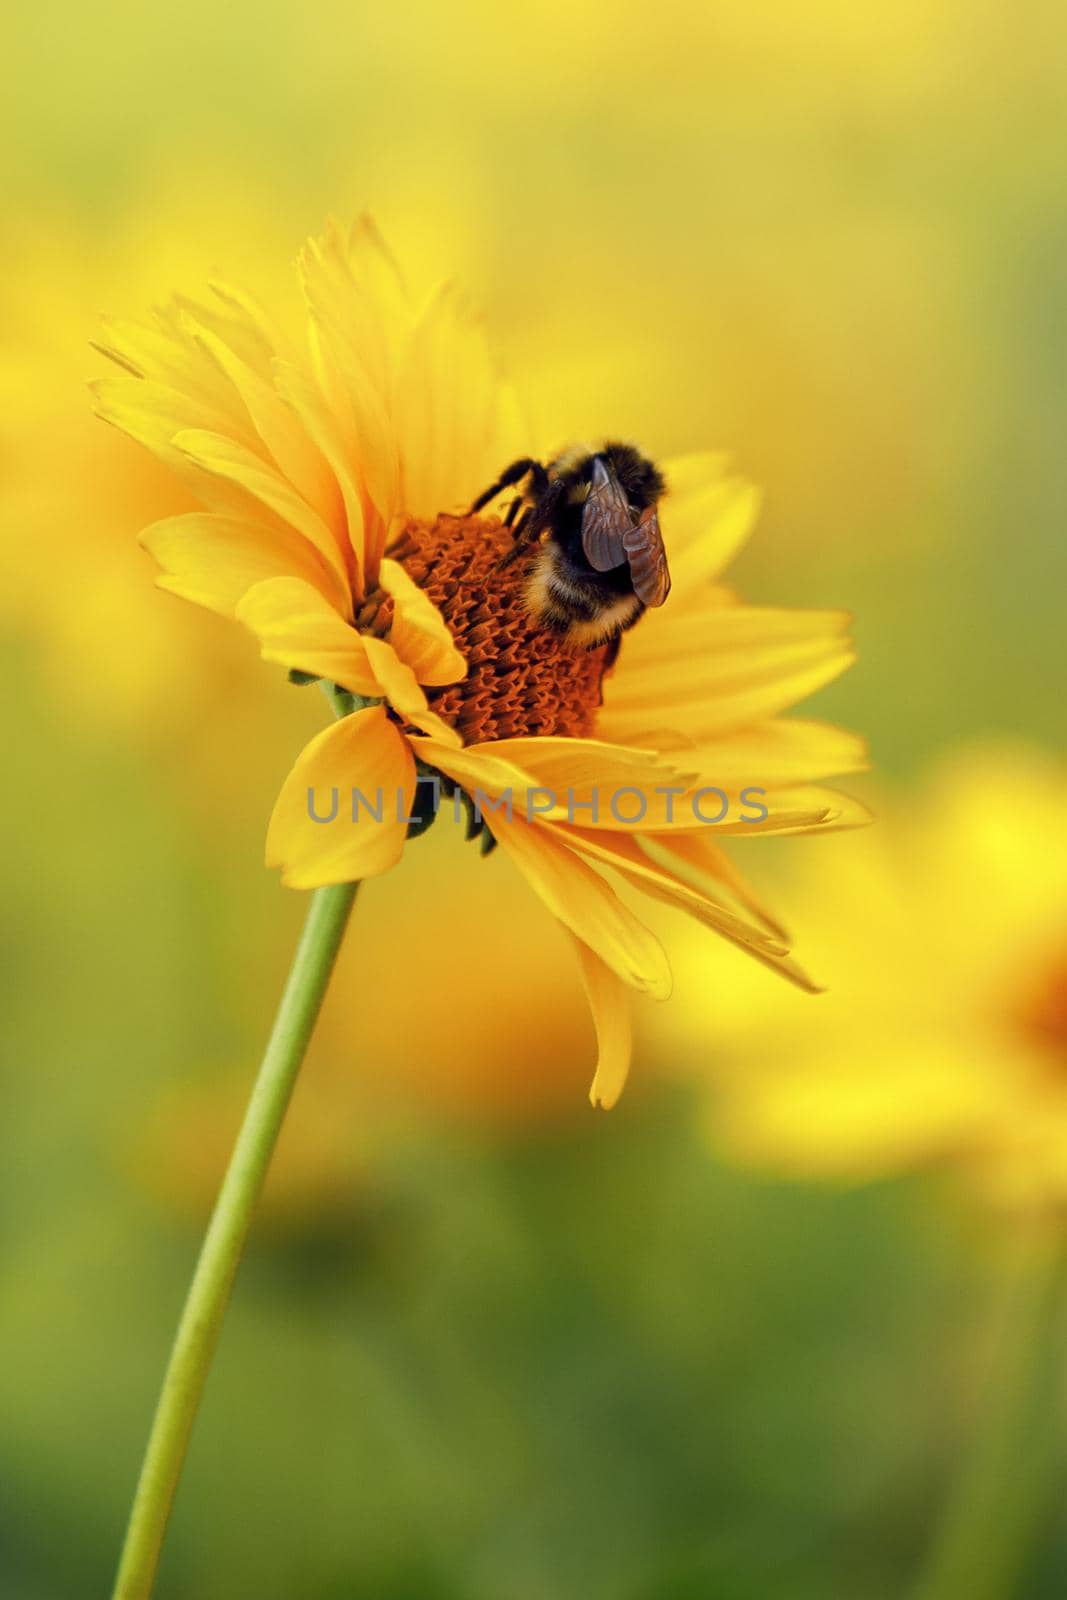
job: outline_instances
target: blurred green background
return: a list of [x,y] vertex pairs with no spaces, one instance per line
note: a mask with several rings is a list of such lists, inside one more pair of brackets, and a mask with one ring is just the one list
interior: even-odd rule
[[[106,1593],[162,1365],[210,1201],[302,912],[261,868],[263,826],[279,780],[321,709],[254,661],[246,641],[155,590],[133,535],[166,501],[160,478],[88,414],[89,342],[100,311],[134,312],[220,267],[268,292],[323,214],[373,209],[418,279],[455,271],[486,306],[496,346],[547,437],[631,433],[656,454],[720,444],[768,491],[763,520],[734,575],[751,599],[855,609],[862,662],[816,709],[870,733],[882,776],[902,786],[948,741],[994,730],[1062,741],[1065,458],[1063,12],[1051,5],[897,3],[530,5],[519,15],[485,4],[144,6],[40,1],[9,22],[0,145],[7,269],[1,315],[7,776],[3,789],[4,1245],[0,1267],[0,1596],[36,1600]],[[904,1592],[926,1544],[988,1362],[1001,1250],[929,1183],[819,1192],[723,1170],[702,1137],[697,1091],[647,1019],[634,1083],[610,1118],[586,1110],[591,1034],[555,932],[495,860],[477,864],[440,828],[364,896],[223,1339],[165,1553],[160,1600],[686,1600],[690,1597],[888,1600]],[[1027,1595],[1061,1595],[1067,1575],[1067,1533],[1036,1559]]]

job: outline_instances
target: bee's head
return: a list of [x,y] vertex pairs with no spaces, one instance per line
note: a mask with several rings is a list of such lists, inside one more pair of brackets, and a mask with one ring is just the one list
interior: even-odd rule
[[667,490],[663,476],[655,464],[632,445],[615,441],[607,441],[599,452],[614,474],[632,507],[639,512],[657,503]]

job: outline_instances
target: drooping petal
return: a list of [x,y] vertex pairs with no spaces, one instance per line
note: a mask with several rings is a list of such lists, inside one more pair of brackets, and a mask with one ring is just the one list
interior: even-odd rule
[[650,859],[699,890],[703,887],[701,879],[709,879],[726,890],[732,899],[752,914],[772,936],[787,946],[791,938],[782,924],[722,847],[708,835],[708,829],[657,835],[642,835],[641,846]]
[[[670,970],[660,943],[623,903],[607,883],[551,830],[516,816],[514,804],[502,802],[497,806],[484,805],[483,815],[485,823],[553,914],[601,957],[624,982],[637,989],[663,999],[671,988]],[[436,767],[484,802],[490,795],[493,785],[490,756],[473,754],[469,748],[457,751],[417,738],[411,741],[413,750],[429,764]]]
[[629,986],[663,1000],[671,990],[670,968],[660,943],[600,876],[546,828],[493,810],[485,816],[486,824],[554,915],[586,944]]
[[256,585],[240,600],[235,615],[259,638],[264,659],[319,677],[361,696],[386,699],[401,718],[428,733],[442,746],[462,744],[459,735],[432,710],[410,667],[400,660],[389,642],[359,633],[344,621],[318,590],[297,578],[272,578]]
[[376,697],[384,692],[368,656],[368,644],[376,643],[359,635],[313,585],[294,577],[275,577],[254,585],[237,604],[235,616],[258,637],[264,659],[327,680],[361,696]]
[[619,834],[611,835],[584,829],[567,829],[567,837],[571,845],[604,866],[612,868],[645,894],[688,914],[800,988],[810,993],[819,992],[818,987],[793,959],[782,942],[748,923],[707,894],[697,891],[651,860],[642,849],[638,841]]
[[592,1106],[608,1110],[617,1102],[628,1076],[632,1052],[632,1027],[629,995],[625,986],[611,969],[580,939],[575,939],[582,977],[596,1031],[598,1044],[598,1062],[589,1097]]
[[462,743],[460,735],[428,706],[427,699],[412,670],[397,654],[389,642],[367,636],[363,641],[366,658],[384,695],[399,714],[414,726],[444,745],[459,747]]
[[387,558],[381,562],[379,577],[381,587],[393,600],[393,619],[388,640],[398,655],[412,670],[420,683],[439,687],[462,680],[466,674],[466,663],[437,607],[409,576],[399,563]]
[[268,828],[266,865],[281,868],[285,885],[297,888],[312,888],[380,875],[397,863],[403,851],[415,785],[415,763],[405,740],[380,706],[363,709],[327,727],[306,746],[284,783]]

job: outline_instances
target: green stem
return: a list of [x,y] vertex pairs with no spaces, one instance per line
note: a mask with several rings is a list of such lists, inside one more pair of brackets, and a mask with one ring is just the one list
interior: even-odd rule
[[1052,1498],[1052,1489],[1063,1458],[1059,1435],[1061,1383],[1067,1315],[1067,1253],[1058,1237],[1031,1241],[1010,1296],[986,1410],[943,1517],[926,1570],[912,1600],[1008,1600],[1017,1594]]
[[358,886],[347,883],[315,891],[249,1105],[207,1231],[173,1345],[136,1492],[114,1592],[114,1600],[146,1600],[152,1592],[163,1539],[191,1433],[252,1218],[297,1077],[321,1007]]

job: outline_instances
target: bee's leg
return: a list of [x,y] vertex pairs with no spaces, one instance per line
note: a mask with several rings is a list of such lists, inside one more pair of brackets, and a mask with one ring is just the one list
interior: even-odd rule
[[525,552],[536,538],[539,531],[539,525],[535,524],[533,508],[527,505],[511,529],[513,542],[511,546],[496,565],[494,570],[499,571],[509,566]]
[[511,503],[504,518],[504,525],[510,528],[513,524],[520,508],[523,504],[521,496],[517,496]]
[[542,488],[547,481],[547,474],[542,464],[532,458],[518,458],[505,468],[496,481],[475,499],[468,510],[467,515],[473,515],[484,507],[505,489],[516,484],[527,475],[532,475],[535,490]]

